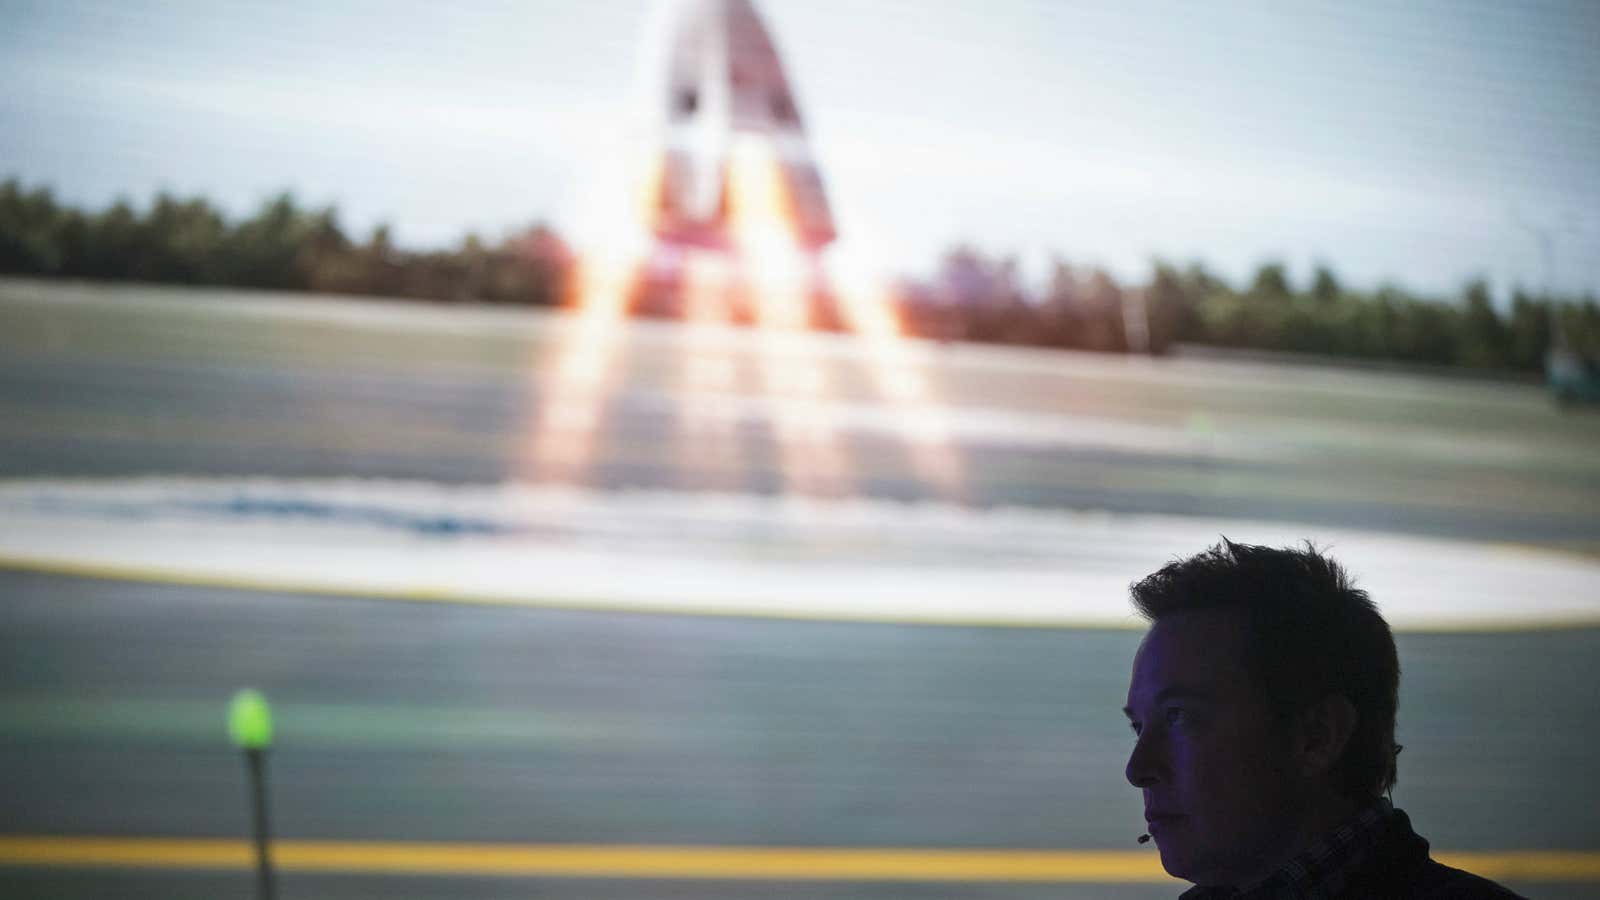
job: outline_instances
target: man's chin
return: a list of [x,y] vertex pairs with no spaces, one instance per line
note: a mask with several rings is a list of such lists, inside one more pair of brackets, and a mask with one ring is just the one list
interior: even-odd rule
[[1163,869],[1172,877],[1193,881],[1191,874],[1193,866],[1186,854],[1182,852],[1176,840],[1169,839],[1158,843],[1159,854]]
[[1179,842],[1173,841],[1167,846],[1162,846],[1160,856],[1163,868],[1168,875],[1204,887],[1222,887],[1241,884],[1240,872],[1237,867],[1228,865],[1216,856],[1207,857],[1192,847],[1185,847]]
[[1204,860],[1196,858],[1193,848],[1187,846],[1175,836],[1169,836],[1167,840],[1158,845],[1163,869],[1170,876],[1204,886],[1219,884],[1214,867],[1205,865]]

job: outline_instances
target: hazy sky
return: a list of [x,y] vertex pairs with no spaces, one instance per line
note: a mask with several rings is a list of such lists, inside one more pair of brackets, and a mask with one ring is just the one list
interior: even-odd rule
[[[931,271],[940,252],[958,240],[1020,255],[1036,275],[1052,253],[1142,279],[1152,255],[1202,260],[1234,278],[1275,257],[1304,280],[1314,260],[1327,260],[1347,282],[1368,287],[1386,278],[1426,292],[1452,291],[1473,274],[1537,287],[1547,277],[1536,234],[1549,236],[1552,280],[1561,288],[1600,291],[1600,2],[1072,3],[1065,0],[769,0],[759,3],[793,79],[845,237],[870,245],[894,271]],[[470,228],[489,236],[538,218],[573,228],[592,206],[635,115],[636,73],[651,38],[654,0],[423,2],[19,2],[0,0],[0,175],[51,186],[67,199],[99,207],[121,193],[143,204],[157,188],[207,195],[239,213],[286,186],[311,203],[336,203],[356,233],[388,219],[408,244],[452,243]]]

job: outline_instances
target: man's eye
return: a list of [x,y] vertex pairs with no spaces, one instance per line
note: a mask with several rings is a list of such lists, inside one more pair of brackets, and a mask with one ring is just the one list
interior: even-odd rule
[[1186,710],[1176,707],[1166,709],[1165,718],[1168,725],[1173,725],[1188,720],[1188,714]]

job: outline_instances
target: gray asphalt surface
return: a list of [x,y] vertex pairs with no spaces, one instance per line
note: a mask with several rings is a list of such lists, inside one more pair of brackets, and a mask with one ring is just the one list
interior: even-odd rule
[[[933,418],[949,420],[962,481],[952,497],[917,477],[905,440],[859,423],[901,414],[876,391],[873,363],[829,337],[809,357],[831,386],[823,408],[865,410],[833,436],[851,475],[849,494],[892,499],[1264,519],[1539,544],[1600,553],[1600,414],[1560,414],[1538,386],[1238,363],[1131,360],[1100,355],[922,347],[915,366],[936,402]],[[78,287],[0,279],[0,476],[224,475],[399,478],[448,483],[490,483],[543,476],[529,460],[545,408],[567,387],[551,374],[565,347],[561,323],[549,317],[469,310],[455,313],[472,328],[455,328],[448,308],[336,301],[337,318],[317,318],[320,300],[134,287]],[[640,323],[616,336],[612,381],[597,398],[600,427],[593,456],[571,479],[601,489],[661,488],[774,494],[785,490],[781,448],[771,416],[758,410],[732,422],[727,446],[681,439],[686,414],[685,362],[699,346],[679,325]],[[761,397],[761,342],[744,333],[718,346],[733,378],[716,396],[729,403]],[[1050,440],[1018,439],[1017,424],[1053,429]]]
[[[1137,633],[1118,631],[1024,630],[792,622],[451,606],[269,594],[0,573],[8,647],[0,703],[0,765],[9,775],[0,833],[240,837],[248,825],[243,764],[222,731],[226,699],[237,685],[260,686],[275,702],[280,724],[271,766],[277,833],[296,838],[451,841],[1128,849],[1141,827],[1138,795],[1120,777],[1130,740],[1118,710]],[[1503,635],[1402,635],[1401,741],[1406,747],[1396,799],[1437,847],[1452,849],[1600,849],[1600,797],[1586,773],[1595,741],[1598,631]],[[743,896],[750,888],[571,883],[540,884],[536,896]],[[919,887],[928,896],[1113,896],[1059,885],[961,891]],[[476,880],[427,879],[442,896],[499,896]],[[317,882],[340,896],[368,896],[377,884],[348,877]],[[885,896],[883,886],[860,885],[794,896]],[[151,885],[213,884],[201,876],[142,874]],[[12,872],[13,884],[56,883],[36,873]],[[1121,895],[1163,896],[1147,885]],[[58,885],[95,883],[85,872]]]
[[[278,834],[297,838],[1127,849],[1141,828],[1137,795],[1120,777],[1129,738],[1119,712],[1136,633],[811,623],[403,603],[138,584],[3,571],[0,575],[0,834],[244,836],[248,824],[242,763],[223,739],[224,702],[241,685],[264,689],[279,711],[279,745],[271,760]],[[1600,545],[1600,416],[1558,416],[1536,388],[1202,364],[1145,370],[1093,357],[988,356],[956,349],[933,366],[932,382],[951,407],[1061,416],[1179,434],[1169,449],[1029,445],[976,429],[955,442],[966,476],[961,502],[1253,517],[1526,542],[1590,552]],[[530,430],[555,387],[535,376],[555,345],[545,324],[466,333],[272,317],[226,317],[94,288],[87,302],[57,303],[34,284],[0,284],[0,477],[196,474],[409,478],[456,483],[521,478]],[[1402,636],[1401,783],[1395,797],[1438,848],[1600,850],[1600,793],[1588,776],[1597,735],[1600,632]],[[579,478],[603,489],[648,486],[778,492],[783,486],[773,425],[757,418],[737,424],[738,458],[665,450],[680,415],[671,381],[684,347],[649,329],[625,341],[621,380],[605,401],[598,455]],[[621,881],[290,876],[284,896],[573,897],[1158,897],[1176,893],[1162,886],[758,885]],[[0,870],[2,896],[243,896],[247,874]],[[906,447],[879,432],[841,432],[862,495],[916,500],[937,495],[911,474]],[[849,400],[864,402],[866,373],[849,360],[832,364]],[[1590,896],[1594,886],[1521,886],[1534,897]],[[1229,448],[1277,447],[1267,460]]]

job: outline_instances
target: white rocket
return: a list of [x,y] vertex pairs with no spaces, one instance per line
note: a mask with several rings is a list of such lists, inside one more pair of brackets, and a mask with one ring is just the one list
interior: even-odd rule
[[814,253],[833,240],[836,233],[820,176],[807,144],[799,111],[772,41],[750,0],[685,0],[670,33],[665,95],[658,99],[665,107],[664,133],[658,197],[652,199],[655,236],[667,243],[725,249],[731,246],[728,217],[730,160],[736,141],[767,141],[779,168],[792,213],[795,245]]

